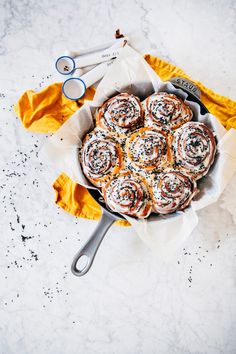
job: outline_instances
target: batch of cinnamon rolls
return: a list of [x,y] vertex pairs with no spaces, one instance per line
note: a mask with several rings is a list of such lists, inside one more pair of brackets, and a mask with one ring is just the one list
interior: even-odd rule
[[186,208],[198,191],[196,181],[206,175],[214,160],[216,149],[215,133],[203,123],[192,121],[193,113],[188,105],[180,98],[175,95],[164,92],[153,93],[141,103],[138,97],[125,93],[121,93],[107,100],[96,112],[96,125],[94,130],[87,134],[84,140],[80,156],[83,172],[92,184],[100,189],[107,205],[111,210],[138,218],[146,218],[153,212],[159,214],[169,214]]

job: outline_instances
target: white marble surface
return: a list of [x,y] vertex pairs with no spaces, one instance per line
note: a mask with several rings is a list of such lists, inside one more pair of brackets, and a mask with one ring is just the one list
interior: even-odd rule
[[24,130],[12,110],[12,106],[23,91],[30,88],[38,89],[54,81],[53,59],[68,46],[74,48],[94,45],[111,37],[115,29],[120,28],[125,32],[138,31],[144,36],[146,48],[186,70],[193,78],[198,79],[218,92],[236,99],[235,81],[236,43],[236,1],[219,0],[181,1],[69,1],[6,1],[0,0],[0,7],[0,146],[1,150],[0,171],[0,231],[1,238],[0,257],[0,354],[8,354],[127,353],[189,354],[232,354],[236,352],[236,251],[235,176],[218,203],[199,213],[199,225],[177,256],[167,264],[162,264],[144,246],[131,229],[112,227],[107,235],[90,272],[84,278],[75,278],[70,272],[70,263],[74,254],[96,226],[96,222],[74,218],[55,206],[51,185],[54,177],[53,172],[41,162],[38,153],[45,139],[43,135],[32,134]]

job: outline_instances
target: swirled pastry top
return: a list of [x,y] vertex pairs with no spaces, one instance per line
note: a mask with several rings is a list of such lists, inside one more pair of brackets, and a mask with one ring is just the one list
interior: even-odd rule
[[175,162],[175,165],[185,170],[188,174],[192,175],[196,180],[204,176],[208,171],[214,160],[216,149],[216,143],[215,138],[213,133],[205,124],[198,122],[190,122],[185,124],[181,127],[175,131],[174,136],[173,143],[172,143]]
[[140,101],[138,97],[131,95],[127,93],[122,93],[113,97],[108,100],[98,109],[96,117],[97,126],[103,129],[120,134],[124,134],[140,127],[143,123],[143,109]]
[[83,171],[92,184],[100,188],[103,196],[108,207],[114,211],[139,218],[147,218],[152,211],[159,214],[169,214],[187,207],[197,192],[196,181],[207,173],[214,160],[216,149],[216,143],[213,132],[205,125],[199,122],[188,122],[192,119],[193,113],[184,101],[173,94],[159,92],[150,96],[141,104],[139,99],[133,95],[122,93],[108,100],[96,111],[96,128],[88,134],[84,140],[80,157]]
[[160,130],[156,130],[149,128],[141,128],[136,131],[127,139],[126,144],[126,149],[128,157],[128,161],[138,170],[143,169],[150,171],[154,169],[159,169],[166,165],[170,158],[170,153],[168,143],[168,137],[166,132]]
[[144,218],[148,217],[152,209],[152,205],[150,199],[150,195],[146,181],[139,175],[128,172],[122,173],[116,176],[107,183],[103,189],[103,194],[107,205],[114,211],[121,213],[130,215],[139,218]]
[[179,171],[168,171],[157,175],[153,182],[152,189],[152,193],[153,207],[156,212],[160,214],[167,214],[172,213],[178,210],[182,210],[186,208],[190,203],[192,199],[195,195],[197,191],[196,182],[192,179]]
[[95,186],[100,187],[114,174],[119,172],[123,162],[123,154],[122,150],[120,146],[113,136],[110,135],[106,132],[99,130],[95,130],[87,135],[83,143],[81,159],[83,171],[86,176]]
[[150,96],[145,100],[143,104],[145,109],[145,126],[154,127],[160,127],[170,129],[175,129],[179,127],[192,119],[193,114],[191,110],[187,104],[180,98],[175,95],[164,92],[158,92]]

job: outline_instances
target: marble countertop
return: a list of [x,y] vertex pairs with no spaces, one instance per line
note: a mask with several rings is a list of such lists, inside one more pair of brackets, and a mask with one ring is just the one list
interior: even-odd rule
[[0,108],[1,119],[0,140],[1,157],[0,162],[0,233],[0,354],[65,354],[69,353],[160,354],[232,354],[236,352],[236,216],[234,204],[236,197],[235,176],[218,202],[199,212],[199,224],[177,255],[166,264],[158,260],[137,237],[131,228],[112,227],[104,241],[90,272],[82,278],[75,278],[70,271],[70,264],[73,256],[94,229],[97,222],[74,218],[55,205],[52,184],[55,174],[40,158],[39,152],[45,140],[45,136],[30,133],[23,129],[13,110],[13,105],[25,89],[39,90],[56,80],[52,61],[68,47],[73,48],[92,46],[109,39],[118,27],[125,33],[140,33],[145,40],[143,44],[148,51],[181,67],[193,78],[202,81],[205,85],[226,96],[236,99],[235,83],[236,79],[236,4],[234,0],[165,1],[97,1],[43,1],[3,1],[0,4]]

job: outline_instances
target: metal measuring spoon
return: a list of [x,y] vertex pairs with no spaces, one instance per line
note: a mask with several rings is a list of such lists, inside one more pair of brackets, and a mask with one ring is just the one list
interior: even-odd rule
[[80,77],[72,77],[68,79],[63,83],[62,87],[62,91],[63,93],[68,99],[73,100],[78,100],[83,97],[85,93],[87,88],[91,86],[98,81],[104,76],[108,69],[111,64],[112,66],[113,60],[111,60],[104,63],[98,65],[93,69],[84,74]]

